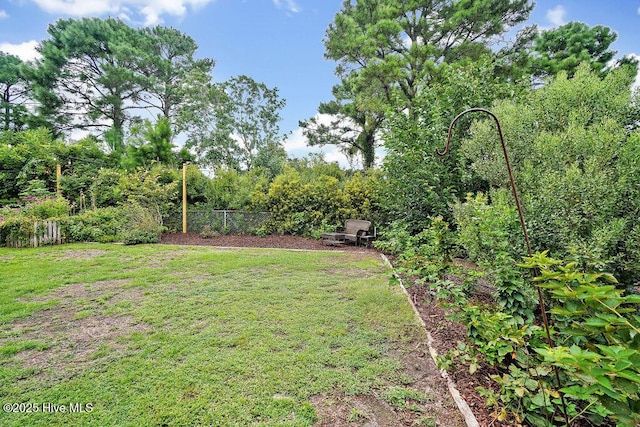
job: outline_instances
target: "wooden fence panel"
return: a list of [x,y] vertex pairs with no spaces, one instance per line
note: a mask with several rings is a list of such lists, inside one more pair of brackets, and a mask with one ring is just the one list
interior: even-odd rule
[[19,248],[24,247],[39,247],[45,245],[62,244],[62,234],[58,222],[54,221],[45,221],[43,222],[35,222],[33,226],[33,230],[26,239],[8,238],[6,244],[9,247]]

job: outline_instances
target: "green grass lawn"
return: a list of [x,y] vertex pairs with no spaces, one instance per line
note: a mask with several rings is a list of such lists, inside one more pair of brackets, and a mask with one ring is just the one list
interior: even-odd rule
[[[92,425],[101,426],[204,425],[307,426],[320,419],[313,399],[365,395],[378,396],[399,411],[414,411],[421,425],[433,425],[429,414],[420,414],[419,404],[434,397],[410,388],[414,380],[402,367],[402,358],[424,338],[404,294],[388,285],[388,273],[376,254],[245,249],[221,249],[156,245],[127,246],[90,244],[16,250],[0,248],[0,402],[25,404],[20,409],[33,411],[26,414],[0,412],[0,425]],[[355,406],[350,414],[356,421],[360,414]]]

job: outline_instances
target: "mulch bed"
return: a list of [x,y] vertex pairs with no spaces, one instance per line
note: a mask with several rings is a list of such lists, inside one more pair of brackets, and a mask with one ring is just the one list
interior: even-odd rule
[[362,246],[358,246],[347,244],[334,246],[325,244],[320,240],[310,239],[297,236],[287,235],[268,235],[263,237],[252,235],[222,235],[210,238],[203,238],[197,233],[190,232],[185,234],[181,233],[169,233],[162,236],[160,243],[167,244],[227,247],[275,248],[282,249],[321,250],[358,251],[365,251],[376,252],[375,248],[369,248]]
[[[297,236],[283,235],[270,235],[262,237],[249,235],[223,235],[211,238],[202,238],[196,233],[170,233],[162,236],[161,243],[166,244],[214,246],[221,247],[244,247],[313,250],[362,251],[376,253],[377,249],[347,245],[333,246],[323,244],[321,240],[308,239]],[[427,286],[405,283],[411,297],[434,340],[433,345],[440,355],[444,354],[449,350],[457,346],[458,341],[464,340],[466,333],[465,327],[446,318],[447,312],[429,296]],[[450,370],[449,374],[454,380],[459,391],[472,410],[481,426],[505,427],[512,424],[497,421],[489,409],[484,406],[485,399],[480,396],[476,390],[477,386],[492,387],[492,381],[487,377],[491,372],[482,373],[477,371],[475,375],[470,375],[466,366],[459,366],[454,369]]]

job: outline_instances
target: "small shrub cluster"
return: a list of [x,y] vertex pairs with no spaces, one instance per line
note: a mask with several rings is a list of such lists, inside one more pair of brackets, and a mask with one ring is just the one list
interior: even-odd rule
[[151,243],[158,242],[162,231],[162,227],[159,217],[147,209],[135,203],[130,203],[117,207],[108,207],[85,211],[84,213],[66,218],[62,222],[62,228],[66,242],[122,242],[126,244]]
[[[552,259],[542,252],[524,260],[522,267],[539,273],[533,282],[547,291],[553,346],[549,347],[544,329],[536,322],[525,322],[507,305],[488,306],[464,301],[453,317],[467,326],[469,345],[462,343],[440,359],[440,366],[446,368],[458,363],[466,364],[472,374],[483,364],[490,364],[496,372],[490,375],[497,388],[479,388],[497,419],[512,422],[517,425],[548,426],[564,423],[565,409],[571,424],[603,425],[612,422],[622,426],[635,426],[640,420],[640,319],[638,307],[640,295],[628,294],[615,286],[617,282],[613,275],[602,273],[588,273],[580,270],[577,263]],[[560,380],[559,385],[554,374],[557,368]],[[535,284],[523,283],[523,286],[533,288]]]
[[62,220],[62,226],[64,239],[68,242],[97,242],[104,243],[117,241],[121,230],[124,225],[124,213],[122,208],[118,207],[108,207],[92,210],[88,210],[81,214],[69,217]]
[[297,170],[289,169],[284,174],[277,176],[270,185],[266,194],[255,198],[254,206],[270,213],[270,220],[265,226],[265,231],[286,234],[292,234],[308,236],[317,235],[319,230],[326,230],[333,229],[338,225],[342,225],[346,219],[357,218],[375,219],[378,200],[376,192],[377,181],[375,177],[367,177],[357,174],[342,183],[337,178],[327,175],[316,176],[308,182]]
[[25,196],[20,199],[18,203],[8,207],[0,207],[0,244],[6,244],[7,240],[27,241],[34,232],[34,225],[40,221],[51,219],[57,220],[69,216],[69,204],[66,199],[49,195],[44,196]]

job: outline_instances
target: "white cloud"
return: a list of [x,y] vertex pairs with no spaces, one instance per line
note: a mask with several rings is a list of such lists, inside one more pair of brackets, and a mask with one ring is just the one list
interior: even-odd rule
[[5,19],[9,17],[8,13],[4,10],[0,9],[0,19]]
[[143,16],[145,25],[154,25],[162,22],[161,15],[168,14],[174,16],[181,17],[185,15],[188,8],[197,9],[206,5],[215,0],[31,0],[47,13],[67,15],[76,17],[104,15],[107,14],[128,18],[134,10]]
[[566,23],[565,18],[567,12],[563,5],[559,5],[554,8],[547,11],[546,16],[547,20],[554,26],[561,26]]
[[284,6],[285,7],[290,11],[296,13],[301,11],[301,9],[297,4],[295,0],[284,0],[284,5],[282,0],[273,0],[274,5],[279,8],[280,8]]
[[41,57],[40,53],[36,51],[36,47],[38,46],[38,42],[34,40],[18,44],[4,43],[0,43],[0,51],[2,51],[18,57],[24,61],[31,61],[42,58]]

